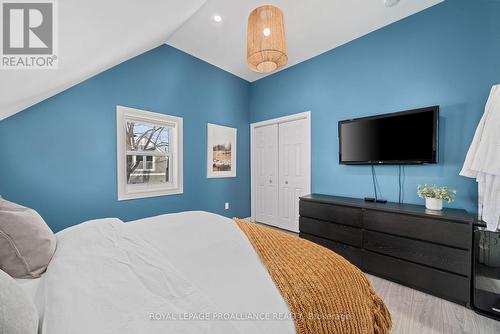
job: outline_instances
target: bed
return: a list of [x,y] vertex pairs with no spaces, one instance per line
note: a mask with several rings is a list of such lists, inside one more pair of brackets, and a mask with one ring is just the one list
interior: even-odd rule
[[[280,334],[305,333],[304,328],[299,328],[289,300],[277,286],[277,282],[254,244],[250,240],[247,230],[244,234],[241,226],[230,219],[206,212],[196,211],[163,215],[126,223],[114,218],[89,221],[69,228],[57,233],[57,249],[46,271],[40,279],[18,281],[34,300],[40,315],[39,334],[117,333],[233,333],[250,334],[265,333]],[[371,329],[373,333],[386,333],[388,329],[376,324]],[[348,305],[350,300],[343,300],[344,305]],[[367,291],[371,289],[368,282]]]

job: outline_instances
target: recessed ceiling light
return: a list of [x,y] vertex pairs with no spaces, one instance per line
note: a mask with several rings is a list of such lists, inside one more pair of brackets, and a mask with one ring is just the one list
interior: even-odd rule
[[401,1],[399,0],[384,0],[384,3],[386,7],[392,7],[396,5]]
[[218,23],[222,21],[222,17],[219,15],[214,15],[213,18],[214,21]]

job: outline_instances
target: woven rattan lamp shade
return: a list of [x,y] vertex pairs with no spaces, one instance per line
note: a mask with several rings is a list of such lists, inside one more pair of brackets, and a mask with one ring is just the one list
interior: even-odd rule
[[265,73],[274,71],[286,65],[287,61],[286,41],[285,36],[284,18],[283,13],[279,8],[270,5],[266,5],[254,9],[250,14],[248,19],[247,40],[247,62],[250,68],[256,72]]

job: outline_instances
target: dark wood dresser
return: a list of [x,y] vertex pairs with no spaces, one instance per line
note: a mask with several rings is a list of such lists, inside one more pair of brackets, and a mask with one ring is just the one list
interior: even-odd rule
[[384,204],[367,202],[361,199],[313,194],[300,198],[300,237],[307,239],[331,249],[344,257],[364,271],[463,305],[470,305],[473,216],[463,210],[453,209],[445,209],[440,212],[427,211],[424,206],[407,204],[388,203]]

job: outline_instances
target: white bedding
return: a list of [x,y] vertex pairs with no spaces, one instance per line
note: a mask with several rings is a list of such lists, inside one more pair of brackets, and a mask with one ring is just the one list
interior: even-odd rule
[[38,312],[40,320],[43,318],[44,306],[43,298],[39,298],[36,296],[40,293],[43,293],[43,289],[39,288],[42,284],[43,279],[44,276],[33,279],[15,279],[16,281],[21,287],[24,291],[34,302]]
[[40,278],[30,279],[15,279],[15,280],[32,300],[34,300],[39,286],[42,279],[41,276]]
[[[290,334],[295,332],[293,320],[254,320],[289,316],[289,309],[243,232],[228,218],[204,212],[186,212],[148,218],[128,223],[124,223],[117,219],[92,220],[57,233],[58,243],[56,253],[43,277],[35,297],[36,303],[43,311],[40,333],[44,334],[115,333],[252,333]],[[185,320],[192,317],[208,318],[213,320]],[[240,319],[231,321],[219,320],[226,317]]]

